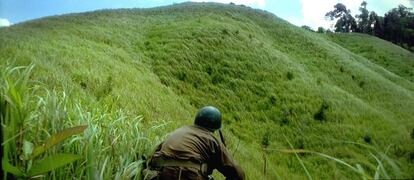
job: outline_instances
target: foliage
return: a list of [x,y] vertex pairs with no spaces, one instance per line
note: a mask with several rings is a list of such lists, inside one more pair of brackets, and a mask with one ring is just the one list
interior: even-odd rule
[[341,33],[355,32],[357,28],[357,26],[356,22],[354,18],[351,14],[351,10],[347,9],[345,5],[341,3],[336,3],[338,4],[334,5],[334,10],[326,13],[325,16],[325,17],[331,19],[329,20],[333,20],[336,19],[335,30],[335,32],[343,32]]
[[317,32],[320,33],[326,33],[326,30],[322,27],[318,27]]
[[[46,95],[38,96],[40,90],[29,79],[33,66],[25,67],[1,66],[5,70],[2,74],[0,103],[1,101],[2,142],[2,170],[4,179],[13,178],[24,178],[48,176],[53,177],[71,177],[75,174],[68,174],[68,172],[77,173],[77,176],[101,177],[105,176],[104,169],[111,169],[106,174],[115,175],[120,177],[133,176],[138,177],[142,162],[137,161],[132,163],[132,159],[151,150],[153,144],[146,142],[145,136],[138,137],[143,131],[139,131],[138,121],[133,123],[122,123],[123,119],[116,119],[116,126],[124,126],[136,128],[135,131],[124,133],[116,133],[116,139],[110,139],[114,134],[104,130],[98,129],[96,125],[100,124],[101,127],[112,124],[101,121],[98,123],[84,117],[81,107],[77,105],[76,107],[66,104],[68,100],[64,98],[60,100],[56,94],[46,91]],[[66,115],[71,112],[67,112],[68,108],[75,108],[69,111],[80,111],[81,114],[73,115],[82,123],[88,123],[91,128],[86,130],[87,132],[84,136],[78,135],[83,133],[88,126],[79,126],[62,129],[67,126],[76,122],[67,117],[61,120],[69,120],[70,122],[59,123],[60,115],[54,114],[64,110]],[[119,152],[121,155],[121,163],[129,163],[125,168],[137,163],[134,168],[129,170],[122,168],[118,169],[116,166],[118,160],[116,159],[117,153],[112,156],[105,155],[106,151],[104,147],[108,148],[108,145],[112,146],[113,150],[117,149],[115,145],[120,148],[126,145],[130,148],[124,147],[126,151],[133,149],[134,151],[128,154]],[[105,158],[105,163],[111,163],[111,165],[104,165],[102,170],[98,172],[94,169],[87,170],[89,174],[85,174],[85,166],[81,165],[86,163],[90,165],[95,164],[102,163],[101,158]],[[127,134],[140,138],[134,143],[123,144],[117,142],[126,138]],[[99,116],[108,116],[109,114],[100,113]],[[64,141],[70,137],[70,142]],[[105,142],[108,137],[110,142]],[[56,134],[50,134],[57,130]],[[129,146],[135,144],[134,148]],[[149,143],[143,146],[142,143]],[[105,151],[98,151],[99,148]],[[120,129],[114,129],[115,132]],[[70,166],[71,163],[76,165]]]
[[413,140],[414,140],[414,128],[413,128],[410,135]]
[[304,25],[300,27],[302,28],[309,31],[314,32],[314,31],[310,26]]
[[340,3],[334,6],[335,10],[326,13],[326,17],[330,18],[332,20],[337,19],[335,27],[335,32],[346,32],[355,31],[376,36],[381,38],[392,42],[399,45],[404,48],[413,51],[414,43],[414,13],[412,12],[412,8],[408,8],[402,5],[392,9],[385,14],[384,17],[378,15],[373,11],[369,12],[366,7],[368,2],[364,1],[361,4],[359,9],[361,14],[357,14],[356,18],[358,22],[356,25],[354,22],[354,18],[350,15],[350,11],[346,9],[346,6]]
[[[27,87],[28,76],[33,67],[34,66],[30,66],[21,75],[15,72],[24,67],[19,67],[7,69],[2,73],[1,80],[1,94],[0,98],[1,108],[2,109],[0,118],[2,126],[2,165],[4,173],[3,176],[4,179],[10,178],[9,172],[16,177],[31,177],[45,173],[75,161],[81,158],[81,156],[70,154],[60,154],[58,153],[50,154],[40,159],[36,157],[44,153],[54,146],[70,136],[81,133],[85,130],[87,126],[80,126],[71,128],[50,136],[42,145],[35,147],[33,143],[27,140],[28,133],[25,126],[25,122],[30,114],[29,97],[25,97],[28,90]],[[11,77],[17,74],[18,79],[16,80]]]
[[[400,47],[390,44],[385,44],[384,41],[376,37],[362,34],[328,34],[329,39],[335,42],[354,53],[363,57],[380,66],[388,71],[393,73],[403,78],[399,80],[391,75],[383,74],[386,76],[392,81],[407,81],[414,82],[414,73],[412,70],[414,67],[414,61],[412,61],[414,54],[406,50],[402,50]],[[376,72],[380,72],[383,70],[377,69]],[[402,85],[411,90],[414,90],[404,85]]]
[[359,9],[359,11],[362,13],[358,15],[356,15],[356,17],[358,20],[358,28],[357,30],[358,32],[370,34],[372,31],[372,24],[373,24],[372,20],[374,19],[370,18],[370,14],[368,10],[366,9],[367,3],[366,1],[363,1],[360,6]]
[[294,149],[290,143],[288,139],[286,139],[289,144],[291,149],[265,149],[265,151],[270,152],[274,151],[282,153],[291,154],[295,154],[295,156],[298,160],[306,173],[309,179],[313,179],[312,178],[302,160],[297,154],[310,154],[319,156],[327,159],[342,165],[357,175],[358,175],[363,179],[393,179],[390,177],[394,177],[400,180],[401,176],[401,172],[399,168],[396,163],[391,159],[387,156],[388,147],[385,153],[372,146],[360,143],[350,142],[344,142],[347,143],[355,144],[367,149],[369,154],[371,158],[373,158],[376,162],[372,164],[370,163],[364,164],[356,163],[354,166],[350,163],[345,161],[323,153],[302,149]]
[[414,13],[413,13],[411,8],[408,8],[402,5],[399,6],[389,11],[384,15],[384,28],[384,33],[383,38],[387,40],[389,40],[397,44],[403,45],[403,43],[406,43],[408,47],[410,47],[414,46]]

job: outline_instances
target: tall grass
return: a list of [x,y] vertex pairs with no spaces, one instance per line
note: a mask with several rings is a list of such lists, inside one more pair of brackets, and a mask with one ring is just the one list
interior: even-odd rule
[[[3,179],[22,176],[27,177],[46,177],[54,179],[66,179],[86,177],[90,179],[130,179],[139,177],[143,162],[141,157],[149,153],[152,149],[163,138],[158,135],[163,128],[168,122],[153,122],[149,128],[143,126],[141,115],[132,117],[125,114],[121,109],[110,111],[105,107],[93,107],[88,110],[62,92],[51,91],[46,89],[38,88],[38,83],[30,80],[30,75],[34,66],[20,67],[7,66],[1,76],[1,100],[2,145]],[[75,135],[64,141],[69,136],[83,132],[83,128],[78,130],[70,127],[87,124],[87,128],[83,134]],[[78,155],[69,157],[68,153]]]
[[[412,70],[414,66],[414,61],[411,61],[414,57],[413,53],[398,46],[389,43],[385,44],[383,40],[374,36],[356,33],[348,34],[333,33],[326,35],[329,39],[348,49],[354,53],[364,57],[371,60],[371,62],[379,65],[383,68],[387,70],[404,78],[409,81],[414,82],[414,74]],[[402,80],[391,76],[385,75],[392,80],[397,82]],[[381,73],[380,70],[376,70]],[[406,87],[409,88],[414,89],[411,87]]]
[[[30,148],[27,143],[24,145],[24,138],[27,131],[24,127],[25,120],[30,116],[28,110],[30,107],[27,96],[25,96],[29,91],[29,87],[27,87],[27,82],[32,68],[16,67],[8,67],[1,73],[1,83],[0,110],[1,110],[0,114],[2,129],[2,142],[1,147],[2,153],[2,167],[9,167],[10,171],[19,174],[21,170],[16,167],[28,168],[26,166],[25,157],[22,161],[21,157],[25,155],[25,150]],[[25,70],[21,75],[17,75],[17,79],[11,79],[11,77],[16,76],[14,73],[20,70]],[[7,178],[7,173],[4,173],[4,178]]]
[[360,161],[365,164],[357,163],[353,165],[353,164],[339,158],[334,157],[327,154],[309,150],[301,149],[295,149],[287,138],[285,137],[287,142],[291,149],[264,149],[265,151],[270,152],[274,151],[282,153],[290,154],[294,154],[304,171],[309,180],[313,178],[307,169],[303,161],[298,154],[309,154],[316,155],[320,157],[325,158],[332,161],[342,165],[347,169],[358,175],[363,179],[402,179],[402,174],[399,165],[391,158],[387,155],[390,145],[385,152],[380,151],[379,149],[372,146],[360,143],[352,142],[347,141],[346,143],[354,144],[362,147],[367,149],[367,156],[369,155],[375,163],[366,162]]

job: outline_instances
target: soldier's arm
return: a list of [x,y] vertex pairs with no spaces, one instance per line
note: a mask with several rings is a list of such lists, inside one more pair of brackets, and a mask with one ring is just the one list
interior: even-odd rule
[[218,157],[217,170],[223,174],[226,178],[226,179],[243,180],[245,177],[244,172],[241,168],[234,160],[228,151],[226,147],[221,143],[219,143],[220,149],[219,147],[220,152],[218,152]]
[[155,158],[153,157],[158,155],[156,153],[160,151],[164,142],[160,142],[162,143],[159,143],[155,149],[154,149],[152,154],[150,156],[147,162],[147,166],[151,166],[152,164],[152,159]]

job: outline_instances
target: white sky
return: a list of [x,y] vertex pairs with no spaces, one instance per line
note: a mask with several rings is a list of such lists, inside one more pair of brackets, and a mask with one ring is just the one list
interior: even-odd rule
[[10,22],[8,20],[4,18],[0,18],[0,27],[6,26],[10,26]]

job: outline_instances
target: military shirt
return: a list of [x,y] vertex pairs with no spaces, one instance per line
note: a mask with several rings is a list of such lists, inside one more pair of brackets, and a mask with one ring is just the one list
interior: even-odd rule
[[[233,159],[225,146],[214,137],[212,132],[202,127],[194,125],[190,125],[179,128],[172,132],[165,141],[158,146],[152,158],[163,158],[190,161],[197,163],[208,163],[208,169],[207,174],[211,174],[214,169],[216,169],[224,175],[228,179],[244,179],[244,172],[240,167]],[[192,173],[201,173],[186,167],[184,174]],[[174,168],[164,168],[171,174],[174,170]]]

